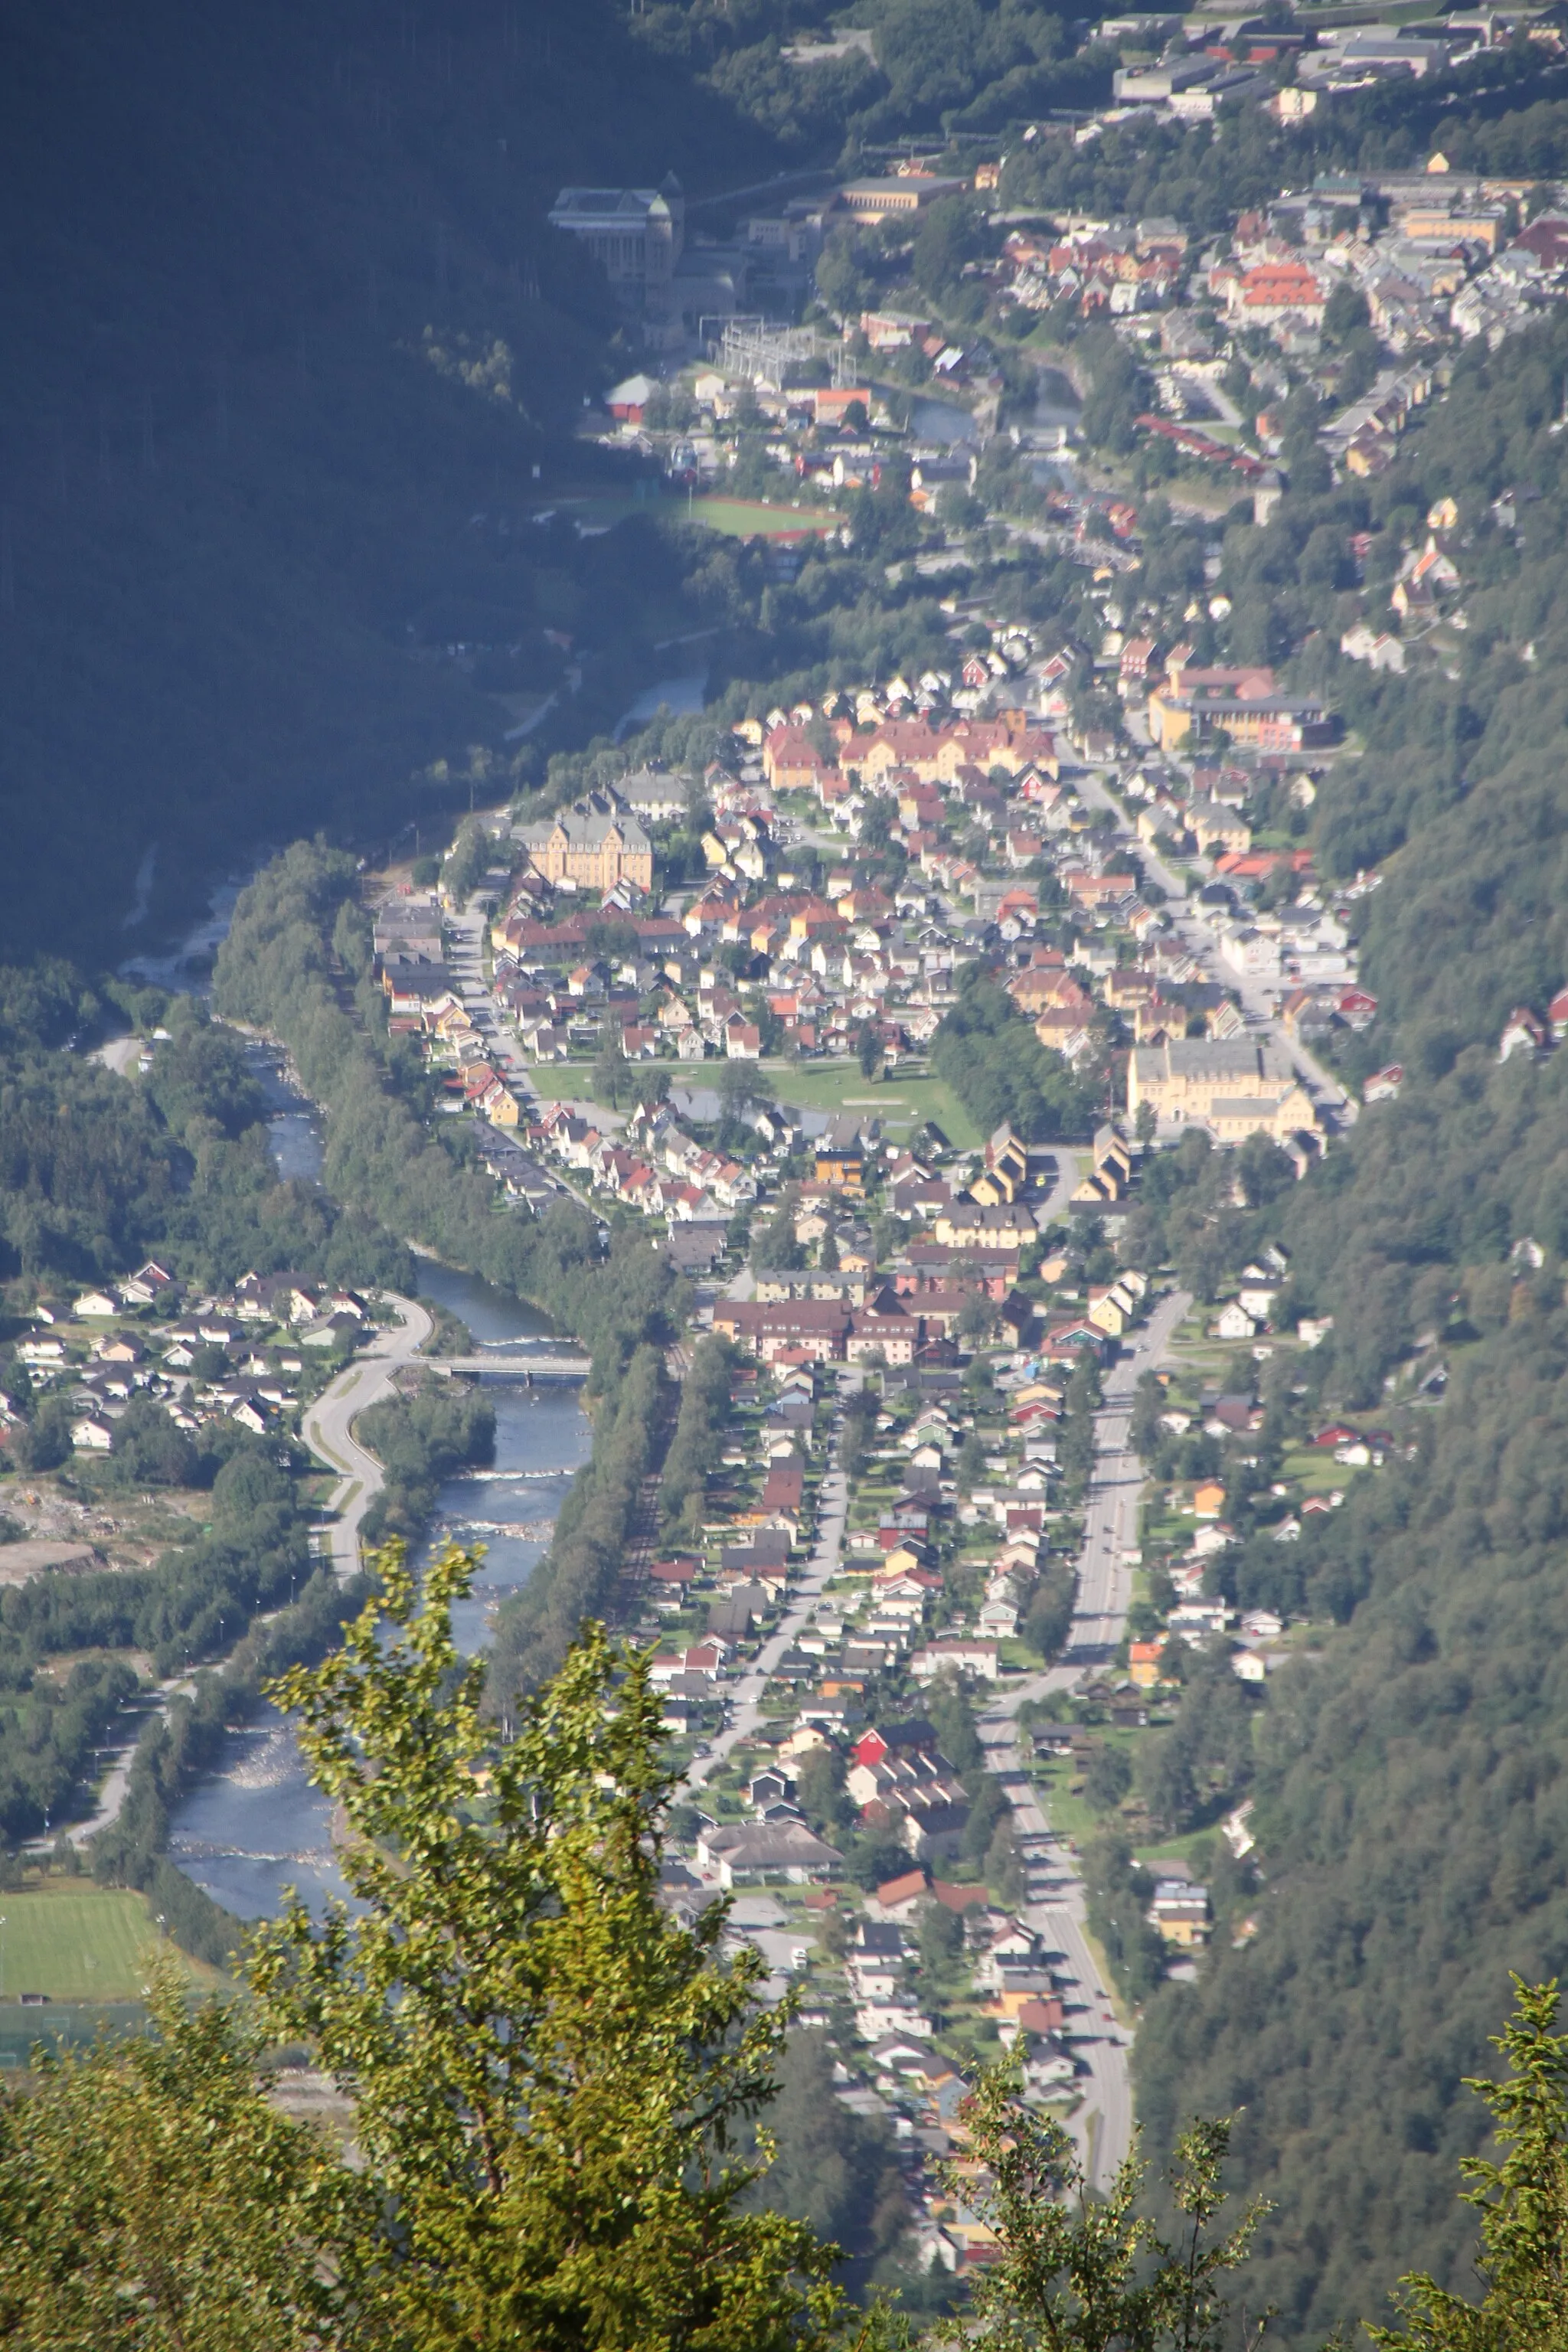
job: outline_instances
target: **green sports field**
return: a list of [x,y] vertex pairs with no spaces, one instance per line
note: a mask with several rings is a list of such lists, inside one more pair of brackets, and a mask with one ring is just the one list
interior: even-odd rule
[[847,1109],[876,1118],[893,1137],[907,1136],[928,1119],[934,1120],[955,1148],[975,1148],[983,1139],[949,1086],[934,1076],[909,1076],[897,1073],[876,1084],[868,1083],[855,1061],[835,1061],[795,1066],[769,1066],[782,1103],[835,1113]]
[[[895,1076],[875,1084],[867,1081],[854,1060],[802,1064],[773,1060],[763,1065],[781,1102],[799,1108],[836,1113],[848,1108],[876,1117],[895,1138],[910,1134],[927,1119],[934,1119],[955,1148],[971,1149],[984,1140],[948,1086],[937,1077]],[[586,1064],[541,1066],[529,1071],[530,1085],[543,1100],[590,1100],[593,1066]],[[722,1064],[715,1059],[700,1064],[662,1064],[655,1066],[668,1075],[672,1086],[713,1087]]]
[[594,495],[561,501],[561,509],[589,526],[607,527],[639,513],[673,520],[689,519],[726,535],[780,537],[826,533],[839,529],[845,517],[806,505],[795,507],[785,501],[749,500],[716,495],[694,495],[690,499],[673,492],[640,499],[621,495]]
[[159,1949],[175,1958],[189,1973],[196,1972],[158,1928],[144,1897],[133,1892],[94,1887],[67,1881],[0,1895],[0,2002],[16,2002],[23,1993],[43,1993],[53,2001],[119,2001],[137,2000],[147,1983],[150,1965]]

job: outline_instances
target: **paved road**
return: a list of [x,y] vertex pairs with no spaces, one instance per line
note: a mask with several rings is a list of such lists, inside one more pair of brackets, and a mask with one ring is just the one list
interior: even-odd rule
[[456,989],[489,1048],[492,1061],[526,1101],[532,1097],[526,1061],[514,1038],[501,1026],[489,989],[485,985],[482,965],[482,939],[490,918],[486,905],[479,902],[482,894],[477,894],[468,906],[449,918],[449,965]]
[[1104,1402],[1097,1420],[1097,1462],[1089,1495],[1079,1568],[1079,1594],[1069,1646],[1060,1664],[1010,1687],[981,1722],[980,1732],[1010,1799],[1029,1893],[1025,1917],[1060,1958],[1068,2026],[1089,2073],[1076,2127],[1094,2186],[1103,2189],[1131,2145],[1133,2117],[1127,2054],[1131,2038],[1115,2021],[1110,1998],[1084,1935],[1085,1893],[1072,1855],[1053,1835],[1026,1774],[1029,1757],[1014,1718],[1022,1703],[1072,1685],[1085,1667],[1103,1660],[1119,1643],[1131,1593],[1132,1565],[1124,1556],[1135,1548],[1142,1466],[1128,1443],[1132,1394],[1140,1376],[1159,1363],[1192,1300],[1178,1291],[1161,1302],[1103,1381]]
[[382,1299],[401,1319],[401,1328],[379,1333],[374,1342],[341,1373],[303,1414],[301,1432],[315,1454],[341,1475],[330,1506],[334,1515],[330,1548],[335,1573],[345,1582],[360,1569],[359,1527],[383,1482],[382,1465],[353,1437],[352,1424],[358,1415],[391,1391],[396,1372],[416,1354],[434,1330],[433,1318],[423,1306],[398,1294],[384,1293]]
[[[847,1512],[847,1488],[844,1475],[836,1465],[826,1472],[821,1486],[816,1532],[810,1559],[780,1623],[734,1691],[729,1722],[711,1745],[709,1755],[694,1759],[688,1775],[688,1787],[700,1790],[736,1745],[754,1732],[761,1718],[761,1701],[767,1679],[805,1623],[828,1581],[838,1572]],[[842,1375],[839,1394],[847,1397],[862,1385],[862,1374],[855,1368]]]
[[1043,1231],[1054,1221],[1070,1216],[1071,1197],[1079,1181],[1081,1171],[1080,1163],[1085,1156],[1064,1146],[1058,1146],[1057,1150],[1058,1173],[1050,1192],[1042,1203],[1036,1204],[1037,1218]]
[[[158,1685],[153,1692],[136,1698],[120,1710],[112,1727],[118,1744],[109,1770],[96,1794],[93,1811],[87,1820],[71,1824],[66,1833],[71,1844],[79,1848],[117,1820],[127,1798],[132,1765],[144,1728],[152,1717],[166,1714],[169,1701],[177,1690],[191,1688],[193,1678],[183,1675]],[[29,1851],[47,1852],[53,1839],[47,1837],[30,1843]]]
[[[1279,1045],[1340,1127],[1354,1124],[1360,1107],[1328,1069],[1308,1049],[1288,1034],[1278,1017],[1277,1007],[1281,990],[1237,975],[1218,959],[1219,935],[1209,914],[1188,891],[1185,878],[1168,866],[1150,847],[1140,845],[1139,855],[1145,871],[1166,895],[1168,914],[1179,937],[1204,967],[1208,977],[1237,992],[1253,1029]],[[1120,834],[1131,839],[1134,830],[1122,807],[1091,773],[1078,773],[1073,781],[1085,803],[1112,814]],[[1129,727],[1137,740],[1142,730],[1135,714],[1129,714]]]

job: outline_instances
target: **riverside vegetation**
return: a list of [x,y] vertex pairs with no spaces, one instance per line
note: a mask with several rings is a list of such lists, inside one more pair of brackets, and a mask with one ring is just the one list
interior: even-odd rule
[[595,1219],[575,1202],[556,1202],[538,1220],[498,1210],[493,1184],[438,1123],[431,1133],[426,1084],[416,1065],[398,1056],[386,1034],[383,997],[372,980],[368,929],[356,906],[353,860],[319,846],[297,843],[242,895],[215,975],[218,1008],[283,1038],[326,1123],[325,1184],[341,1200],[543,1308],[592,1351],[587,1393],[596,1420],[593,1457],[573,1484],[546,1559],[501,1613],[491,1666],[500,1696],[558,1666],[579,1620],[605,1608],[621,1569],[642,1483],[660,1459],[675,1409],[663,1354],[683,1327],[691,1293],[642,1234],[619,1230],[601,1255]]

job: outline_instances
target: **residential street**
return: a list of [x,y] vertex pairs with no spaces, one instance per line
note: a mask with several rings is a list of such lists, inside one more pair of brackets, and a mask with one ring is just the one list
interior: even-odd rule
[[[838,1570],[847,1514],[847,1487],[843,1473],[836,1466],[827,1469],[823,1479],[816,1539],[810,1559],[784,1618],[734,1691],[729,1721],[705,1757],[695,1759],[688,1776],[688,1787],[699,1790],[739,1741],[752,1733],[760,1718],[760,1701],[768,1677],[805,1623],[827,1583]],[[863,1383],[858,1369],[850,1369],[843,1375],[839,1396],[853,1394]]]
[[476,894],[463,909],[451,917],[450,971],[455,986],[475,1025],[491,1050],[490,1060],[525,1100],[533,1092],[527,1081],[527,1065],[517,1044],[499,1024],[490,992],[484,982],[482,962],[483,938],[489,919],[484,894]]
[[345,1582],[360,1567],[359,1528],[383,1480],[382,1465],[353,1437],[353,1420],[391,1391],[396,1371],[420,1350],[434,1328],[433,1318],[424,1307],[397,1294],[383,1293],[380,1301],[403,1318],[400,1330],[383,1333],[336,1378],[302,1416],[301,1432],[314,1453],[341,1476],[331,1499],[331,1554],[338,1579]]

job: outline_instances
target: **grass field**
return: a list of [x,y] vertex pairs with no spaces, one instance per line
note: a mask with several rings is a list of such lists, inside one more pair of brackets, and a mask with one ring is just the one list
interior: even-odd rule
[[770,1066],[781,1102],[805,1108],[837,1112],[846,1108],[864,1110],[895,1136],[908,1133],[929,1118],[934,1120],[956,1148],[975,1148],[983,1139],[950,1087],[935,1076],[907,1076],[900,1073],[875,1084],[866,1081],[856,1062],[852,1061]]
[[153,1957],[162,1948],[195,1975],[193,1967],[160,1932],[143,1896],[135,1893],[63,1882],[0,1895],[0,2000],[16,2001],[22,1993],[40,1992],[55,2000],[116,2001],[137,1999],[146,1984]]
[[[876,1084],[867,1081],[854,1060],[813,1063],[773,1062],[764,1065],[781,1102],[797,1108],[836,1113],[848,1107],[873,1114],[896,1139],[905,1135],[932,1118],[956,1148],[972,1150],[984,1140],[948,1086],[936,1077],[895,1076]],[[542,1066],[528,1072],[531,1085],[543,1100],[591,1100],[592,1064]],[[713,1087],[721,1064],[649,1065],[668,1070],[672,1087]]]
[[587,526],[606,527],[637,514],[650,514],[675,521],[687,518],[726,535],[778,537],[806,536],[837,530],[846,518],[811,507],[794,507],[785,502],[749,500],[716,495],[695,495],[689,499],[674,492],[638,498],[602,493],[563,501],[563,508]]

